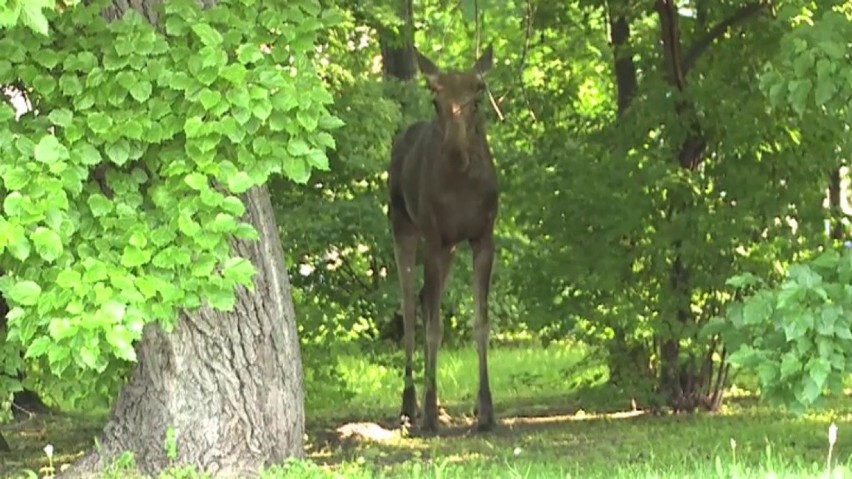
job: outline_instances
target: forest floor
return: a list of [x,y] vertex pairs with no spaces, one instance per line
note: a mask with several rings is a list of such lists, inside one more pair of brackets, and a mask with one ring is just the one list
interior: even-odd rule
[[[446,424],[438,437],[410,437],[399,430],[395,414],[399,407],[398,371],[386,363],[361,356],[343,357],[340,370],[352,396],[320,400],[318,389],[308,399],[308,460],[265,471],[265,478],[362,478],[385,477],[444,478],[492,477],[499,478],[737,478],[828,477],[828,428],[832,421],[839,427],[838,441],[832,453],[830,478],[852,477],[852,435],[852,397],[835,399],[827,410],[797,418],[783,410],[759,404],[735,390],[720,413],[656,416],[633,407],[631,399],[607,386],[605,369],[589,360],[582,348],[556,345],[548,347],[497,347],[491,357],[492,389],[500,425],[488,435],[471,432],[473,400],[476,384],[476,364],[473,349],[446,351],[440,358],[440,391]],[[0,477],[45,477],[48,461],[43,449],[49,443],[55,449],[54,468],[81,457],[103,425],[103,417],[64,414],[39,416],[0,428],[14,452],[0,456]],[[195,477],[185,470],[164,477]],[[128,477],[118,470],[114,477]]]

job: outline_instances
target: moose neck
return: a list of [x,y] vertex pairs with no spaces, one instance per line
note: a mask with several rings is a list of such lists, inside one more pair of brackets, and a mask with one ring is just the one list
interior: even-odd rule
[[486,160],[487,154],[487,145],[485,139],[485,127],[484,122],[481,118],[477,118],[467,125],[460,125],[442,121],[438,119],[435,120],[436,129],[439,136],[439,142],[443,159],[450,166],[463,172],[467,172],[478,163]]

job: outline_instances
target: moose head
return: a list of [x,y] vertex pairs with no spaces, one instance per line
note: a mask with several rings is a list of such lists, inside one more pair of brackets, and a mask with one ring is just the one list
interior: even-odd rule
[[493,61],[493,50],[490,44],[469,71],[442,71],[428,58],[418,51],[416,52],[419,69],[426,79],[427,86],[433,94],[433,102],[442,134],[442,145],[445,152],[451,155],[457,155],[465,167],[470,164],[470,149],[477,146],[476,137],[484,137],[483,117],[479,109],[485,86],[484,76],[491,69]]

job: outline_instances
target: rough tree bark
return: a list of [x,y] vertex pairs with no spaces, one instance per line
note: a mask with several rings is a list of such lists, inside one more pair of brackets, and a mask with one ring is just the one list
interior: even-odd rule
[[[133,453],[139,472],[154,475],[171,465],[191,465],[215,477],[256,477],[261,467],[283,462],[288,457],[304,457],[304,389],[302,367],[289,279],[285,268],[282,248],[268,189],[264,186],[250,190],[244,197],[247,207],[246,219],[257,229],[260,239],[256,241],[234,241],[235,252],[253,263],[257,270],[254,293],[239,287],[234,312],[224,313],[205,307],[193,313],[183,313],[172,333],[167,334],[155,324],[147,326],[137,347],[138,364],[127,385],[119,395],[100,439],[100,447],[68,470],[62,477],[90,477],[126,451]],[[113,9],[104,14],[109,19],[119,18],[128,8],[135,8],[156,25],[155,6],[160,0],[115,0]],[[169,428],[177,433],[177,458],[172,464],[167,456],[166,439]],[[216,2],[204,0],[205,7]]]

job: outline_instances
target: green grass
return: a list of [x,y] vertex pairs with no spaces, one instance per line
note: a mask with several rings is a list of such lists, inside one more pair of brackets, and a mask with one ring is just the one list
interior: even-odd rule
[[[439,381],[442,406],[449,412],[450,422],[438,438],[408,437],[395,428],[401,386],[400,355],[377,364],[358,354],[338,358],[345,380],[356,396],[334,404],[315,398],[308,398],[309,461],[274,467],[263,475],[268,478],[366,478],[389,477],[439,478],[493,477],[498,478],[598,478],[615,479],[827,477],[828,427],[832,421],[839,426],[839,439],[833,451],[832,477],[852,477],[852,399],[836,398],[828,410],[798,418],[779,409],[764,406],[749,398],[730,399],[721,413],[657,417],[629,410],[630,397],[607,386],[605,371],[599,364],[583,360],[587,351],[581,346],[554,345],[546,349],[531,347],[497,347],[491,354],[492,390],[501,424],[494,433],[479,435],[470,433],[472,398],[477,385],[475,352],[471,348],[442,352]],[[24,469],[37,470],[47,462],[41,449],[50,442],[57,450],[56,465],[78,458],[100,426],[102,418],[71,416],[48,416],[1,428],[16,452],[1,458],[0,473],[4,478]],[[336,430],[339,426],[361,433],[342,438]],[[377,422],[369,427],[352,421]],[[170,477],[195,477],[184,472]],[[128,477],[121,472],[111,477]]]

